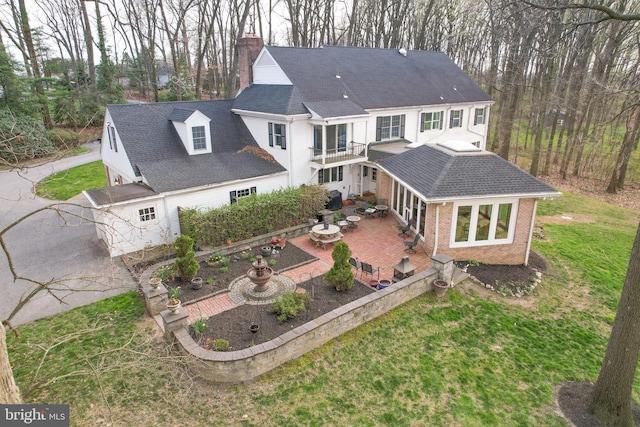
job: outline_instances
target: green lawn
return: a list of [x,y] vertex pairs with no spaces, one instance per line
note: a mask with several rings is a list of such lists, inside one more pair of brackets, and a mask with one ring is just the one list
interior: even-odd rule
[[[563,426],[567,424],[555,414],[553,391],[562,381],[596,379],[608,337],[640,214],[569,193],[557,200],[540,202],[539,216],[569,212],[586,214],[595,221],[544,226],[545,239],[534,242],[534,249],[549,258],[554,264],[532,296],[520,300],[500,297],[468,284],[449,291],[443,300],[427,294],[248,384],[214,385],[189,376],[184,359],[168,345],[147,315],[137,294],[129,293],[20,327],[20,338],[8,336],[9,350],[18,383],[28,402],[71,403],[72,425],[124,425],[325,426]],[[636,381],[633,397],[639,399],[640,381]]]
[[97,161],[79,166],[57,173],[46,178],[37,184],[36,189],[36,193],[38,196],[54,200],[67,200],[77,195],[85,190],[104,187],[107,185],[106,178],[102,161]]

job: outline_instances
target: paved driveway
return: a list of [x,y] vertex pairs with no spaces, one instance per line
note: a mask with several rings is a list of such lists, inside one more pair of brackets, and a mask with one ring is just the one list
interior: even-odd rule
[[[82,197],[69,201],[76,205],[63,207],[70,212],[64,215],[54,211],[39,212],[23,221],[5,234],[5,242],[18,275],[37,280],[62,280],[55,287],[55,293],[63,302],[42,291],[13,318],[12,323],[17,325],[65,311],[73,307],[83,305],[135,288],[136,283],[119,259],[111,259],[106,250],[98,240],[93,222],[79,217],[92,217],[88,202]],[[85,145],[91,152],[19,171],[0,171],[0,229],[4,229],[23,217],[39,209],[58,203],[35,196],[32,190],[35,183],[56,172],[99,159],[99,143],[92,142]],[[0,282],[3,297],[0,306],[0,319],[5,319],[19,302],[23,294],[32,290],[34,286],[25,280],[14,280],[10,272],[7,257],[0,253]]]

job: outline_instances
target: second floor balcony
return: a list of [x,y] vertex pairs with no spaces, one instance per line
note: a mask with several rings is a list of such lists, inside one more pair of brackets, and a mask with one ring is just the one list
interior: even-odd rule
[[349,142],[345,146],[330,148],[310,148],[310,161],[323,165],[340,162],[347,162],[351,160],[357,162],[366,159],[366,144],[353,142]]

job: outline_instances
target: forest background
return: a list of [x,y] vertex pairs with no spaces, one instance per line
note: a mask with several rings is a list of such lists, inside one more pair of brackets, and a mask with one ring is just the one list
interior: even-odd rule
[[615,194],[624,188],[638,190],[640,167],[637,151],[640,128],[640,0],[607,0],[588,7],[564,1],[478,0],[220,0],[0,0],[0,162],[10,166],[85,142],[78,134],[93,126],[101,126],[106,103],[147,102],[234,97],[238,88],[236,40],[247,34],[256,34],[269,44],[315,48],[323,44],[444,51],[494,99],[488,148],[538,176],[580,183]]

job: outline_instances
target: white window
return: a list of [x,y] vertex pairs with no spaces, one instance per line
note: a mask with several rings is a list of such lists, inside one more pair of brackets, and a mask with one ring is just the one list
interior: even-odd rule
[[510,243],[512,242],[515,229],[515,221],[517,209],[517,201],[486,201],[473,204],[459,204],[454,207],[452,226],[451,247],[470,246],[475,246]]
[[484,108],[475,108],[474,125],[486,124],[485,123],[486,119],[486,107]]
[[372,181],[376,181],[377,179],[377,168],[372,168],[371,171],[371,179]]
[[143,222],[148,221],[155,220],[156,218],[155,208],[153,207],[149,207],[147,208],[143,208],[138,210],[139,216],[139,221]]
[[449,127],[451,128],[462,127],[463,111],[462,109],[458,110],[451,110],[450,113],[450,120]]
[[274,145],[279,146],[283,149],[286,149],[286,127],[284,124],[272,123],[268,123],[269,137],[269,146],[273,147]]
[[444,112],[441,111],[437,112],[426,112],[421,114],[421,132],[431,130],[438,130],[442,129]]
[[110,145],[110,147],[113,151],[118,152],[118,148],[117,144],[115,127],[109,125],[108,128],[108,133]]
[[241,199],[250,197],[251,195],[256,194],[257,187],[251,187],[249,188],[248,188],[230,192],[230,202],[231,204],[238,203]]
[[404,138],[405,115],[398,115],[394,116],[385,116],[377,118],[376,129],[376,141],[400,138]]
[[318,171],[318,183],[321,184],[325,183],[343,181],[343,166],[339,166],[337,167],[322,169]]
[[201,150],[206,149],[206,141],[205,126],[193,126],[192,129],[193,144],[194,150]]

